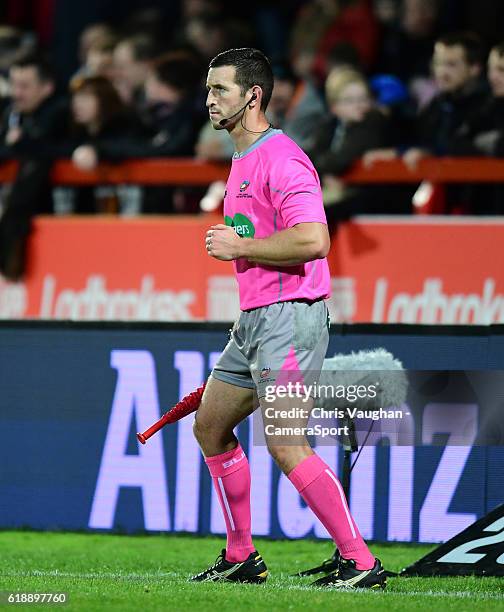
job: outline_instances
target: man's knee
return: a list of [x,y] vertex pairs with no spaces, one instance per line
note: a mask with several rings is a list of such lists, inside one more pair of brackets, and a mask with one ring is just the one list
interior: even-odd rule
[[194,435],[206,457],[211,456],[230,450],[236,443],[236,438],[233,431],[235,426],[250,414],[252,408],[253,392],[249,389],[244,389],[217,380],[210,377],[195,418],[193,429]]
[[233,436],[233,429],[225,427],[213,420],[196,415],[193,425],[193,433],[197,441],[203,449],[209,445],[219,445],[228,441],[230,436]]
[[313,453],[313,452],[308,444],[296,445],[284,445],[274,444],[269,443],[268,448],[270,454],[280,469],[287,475],[302,461],[307,457]]
[[207,422],[203,419],[198,419],[197,414],[193,424],[193,433],[196,439],[200,445],[204,443],[214,436],[216,432],[214,427],[211,423]]

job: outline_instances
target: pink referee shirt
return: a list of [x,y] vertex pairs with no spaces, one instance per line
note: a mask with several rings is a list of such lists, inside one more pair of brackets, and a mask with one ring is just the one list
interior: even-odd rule
[[[281,130],[271,129],[244,152],[234,154],[224,200],[225,225],[233,226],[240,236],[252,238],[264,238],[299,223],[312,222],[327,223],[322,198],[320,183],[316,170],[306,154],[288,137]],[[241,258],[233,262],[239,287],[241,311],[289,300],[326,298],[330,297],[330,275],[326,258],[288,267],[277,267],[260,265]]]

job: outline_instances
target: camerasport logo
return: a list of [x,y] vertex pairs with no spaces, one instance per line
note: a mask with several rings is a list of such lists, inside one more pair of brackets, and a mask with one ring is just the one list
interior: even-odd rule
[[240,186],[240,192],[242,192],[246,190],[249,186],[250,185],[250,181],[246,180],[243,180]]

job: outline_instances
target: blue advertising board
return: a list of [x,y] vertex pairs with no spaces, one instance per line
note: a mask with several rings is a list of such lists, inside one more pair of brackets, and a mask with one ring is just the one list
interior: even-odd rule
[[[192,415],[163,429],[143,446],[138,443],[134,433],[147,429],[167,409],[205,380],[227,339],[226,326],[206,324],[108,324],[19,322],[0,324],[0,420],[2,435],[0,450],[0,528],[29,527],[39,529],[221,533],[226,531],[216,495],[192,432]],[[504,500],[504,447],[458,446],[365,446],[353,472],[349,503],[364,538],[382,541],[427,542],[446,541]],[[501,368],[504,361],[504,335],[501,327],[442,328],[413,326],[332,326],[329,355],[380,346],[388,349],[410,369],[482,370]],[[253,534],[274,537],[329,537],[322,526],[309,510],[287,478],[276,468],[265,447],[252,444],[252,426],[248,420],[240,425],[237,432],[251,463]],[[341,473],[342,451],[339,446],[323,445],[317,451],[336,472]]]

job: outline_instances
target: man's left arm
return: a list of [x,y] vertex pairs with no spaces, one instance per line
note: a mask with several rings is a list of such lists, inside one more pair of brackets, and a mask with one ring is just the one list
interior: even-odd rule
[[221,224],[213,226],[207,233],[206,244],[209,255],[221,260],[227,261],[242,258],[261,265],[285,267],[297,265],[325,257],[329,253],[330,241],[327,225],[317,222],[300,223],[264,238],[240,238],[232,227]]

